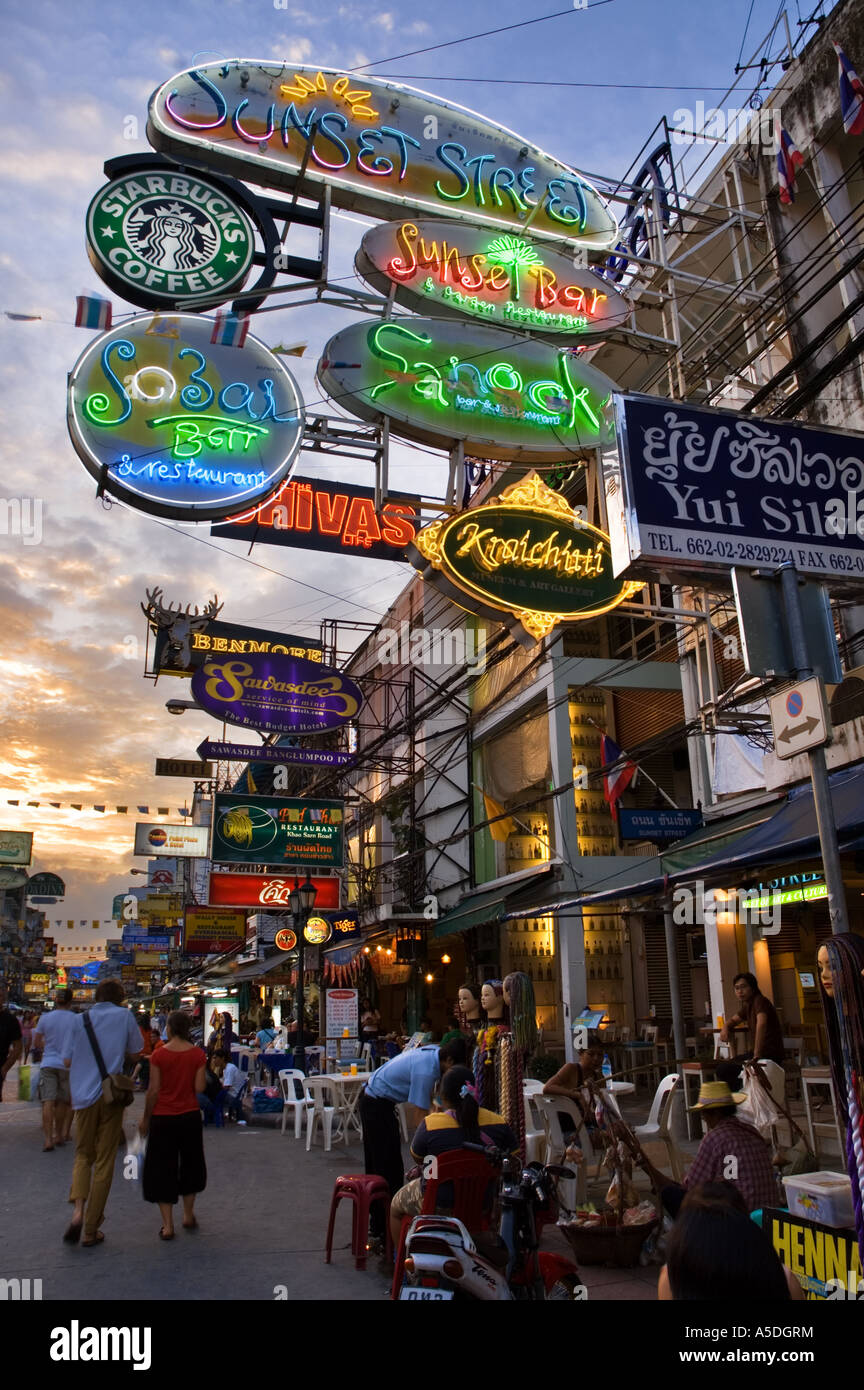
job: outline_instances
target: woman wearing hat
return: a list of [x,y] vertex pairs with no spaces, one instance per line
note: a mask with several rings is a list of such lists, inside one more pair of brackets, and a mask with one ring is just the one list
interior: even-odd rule
[[726,1180],[732,1182],[740,1192],[750,1212],[778,1203],[778,1188],[769,1147],[754,1127],[738,1119],[735,1108],[745,1100],[745,1093],[732,1093],[725,1081],[703,1081],[697,1103],[690,1108],[703,1117],[707,1131],[682,1186],[676,1183],[651,1164],[643,1154],[640,1163],[656,1187],[668,1212],[675,1217],[688,1189],[705,1183]]

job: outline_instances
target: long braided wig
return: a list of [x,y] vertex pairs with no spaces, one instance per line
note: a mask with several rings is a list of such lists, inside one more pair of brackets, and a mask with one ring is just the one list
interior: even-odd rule
[[846,1123],[846,1162],[851,1181],[856,1231],[861,1259],[864,1265],[864,977],[864,940],[850,933],[832,936],[820,945],[827,949],[833,984],[833,999],[819,981],[828,1038],[830,1061],[839,1115]]
[[505,994],[509,998],[510,1032],[502,1041],[501,1053],[500,1106],[501,1112],[513,1131],[518,1137],[521,1155],[524,1162],[526,1127],[523,1089],[524,1067],[536,1044],[536,1007],[532,981],[524,972],[514,972],[506,977],[504,983]]
[[510,1003],[510,1027],[516,1047],[527,1059],[535,1050],[537,1035],[535,998],[531,979],[526,973],[514,972],[506,977],[504,984]]

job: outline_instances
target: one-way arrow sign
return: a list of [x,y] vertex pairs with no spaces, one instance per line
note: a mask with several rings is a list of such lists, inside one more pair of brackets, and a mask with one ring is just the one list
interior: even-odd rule
[[776,757],[787,759],[830,741],[831,730],[822,680],[818,678],[812,678],[786,688],[771,696],[769,701]]

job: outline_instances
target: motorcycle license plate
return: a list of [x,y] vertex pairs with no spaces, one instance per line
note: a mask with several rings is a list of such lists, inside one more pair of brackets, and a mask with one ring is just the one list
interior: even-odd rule
[[437,1288],[403,1286],[400,1291],[399,1300],[403,1301],[452,1300],[454,1296],[453,1291]]

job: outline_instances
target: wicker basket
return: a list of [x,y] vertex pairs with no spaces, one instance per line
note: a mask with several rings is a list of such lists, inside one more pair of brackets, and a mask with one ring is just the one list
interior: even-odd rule
[[634,1225],[621,1225],[615,1221],[578,1227],[570,1225],[557,1227],[573,1248],[578,1263],[584,1265],[603,1265],[619,1268],[630,1268],[636,1265],[644,1243],[660,1224],[658,1220]]

